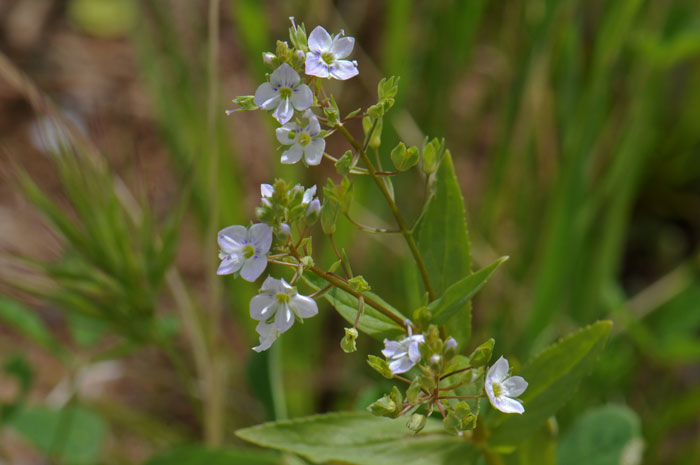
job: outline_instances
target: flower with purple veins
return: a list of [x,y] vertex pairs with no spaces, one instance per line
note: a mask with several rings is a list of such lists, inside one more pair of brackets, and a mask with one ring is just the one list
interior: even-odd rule
[[385,349],[382,350],[382,354],[389,360],[389,367],[393,374],[403,373],[409,370],[422,358],[419,349],[419,344],[425,342],[425,338],[422,334],[412,335],[411,331],[409,326],[409,336],[400,341],[384,340]]
[[320,164],[322,159],[326,144],[325,140],[321,135],[321,128],[318,120],[311,110],[306,110],[302,116],[309,122],[303,127],[299,126],[296,122],[290,122],[275,130],[278,141],[282,144],[290,147],[283,152],[281,159],[282,164],[294,164],[303,158],[305,163],[312,166]]
[[233,274],[239,275],[244,279],[251,282],[255,281],[263,272],[267,265],[267,255],[271,247],[273,229],[265,223],[257,223],[248,228],[238,225],[229,226],[218,233],[218,243],[221,250],[219,256],[222,261],[216,273],[220,275]]
[[266,110],[273,110],[273,116],[281,124],[285,124],[292,118],[295,110],[302,111],[308,109],[313,103],[313,95],[311,89],[306,85],[300,83],[300,78],[297,72],[287,63],[282,63],[270,76],[270,81],[262,84],[257,88],[254,98],[254,103],[260,108]]
[[250,316],[260,322],[256,329],[260,336],[260,345],[252,348],[258,352],[268,349],[279,335],[290,329],[296,318],[308,318],[318,314],[317,304],[312,298],[298,294],[296,288],[290,285],[283,279],[268,277],[263,283],[260,293],[253,298],[250,303]]
[[322,78],[332,78],[340,80],[347,80],[359,74],[357,62],[344,59],[350,55],[354,46],[354,38],[350,37],[343,37],[344,33],[342,30],[339,34],[332,36],[321,26],[317,26],[311,33],[308,39],[308,46],[310,50],[306,53],[305,70],[305,74]]

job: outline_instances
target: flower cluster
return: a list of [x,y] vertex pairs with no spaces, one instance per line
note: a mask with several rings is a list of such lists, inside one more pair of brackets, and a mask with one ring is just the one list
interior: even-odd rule
[[[319,311],[315,298],[327,292],[339,292],[329,301],[358,306],[356,314],[345,318],[354,322],[339,345],[347,353],[354,352],[363,321],[364,305],[369,305],[395,324],[396,337],[384,339],[383,358],[371,354],[367,359],[371,367],[387,378],[410,383],[404,394],[395,386],[391,392],[370,405],[369,410],[377,415],[395,418],[410,412],[409,429],[419,432],[433,413],[440,413],[446,429],[456,434],[475,429],[481,398],[487,398],[493,407],[504,413],[524,413],[524,406],[517,398],[527,389],[527,383],[521,376],[509,376],[509,362],[501,356],[489,369],[494,343],[492,339],[480,345],[469,356],[461,355],[458,341],[446,334],[446,326],[435,326],[430,313],[437,296],[430,295],[431,304],[413,312],[414,323],[370,293],[370,286],[363,277],[354,275],[345,250],[338,248],[333,238],[338,217],[342,215],[361,230],[372,232],[400,232],[364,226],[350,218],[353,190],[352,175],[372,176],[395,213],[397,209],[390,177],[419,166],[429,191],[445,151],[444,140],[426,138],[420,150],[400,142],[389,154],[396,171],[383,171],[379,159],[383,116],[393,105],[398,89],[398,77],[381,79],[377,88],[378,102],[365,110],[359,109],[342,118],[334,98],[326,94],[321,79],[347,80],[359,74],[357,62],[348,59],[354,47],[354,39],[341,32],[332,36],[320,25],[307,36],[304,25],[297,26],[292,19],[290,43],[278,41],[275,53],[265,52],[262,59],[272,70],[267,81],[258,86],[255,94],[234,99],[240,110],[266,110],[279,124],[274,133],[282,147],[281,164],[292,164],[302,161],[307,166],[319,165],[326,158],[333,160],[342,180],[337,184],[329,179],[323,190],[323,205],[317,197],[317,186],[307,188],[278,179],[260,187],[261,201],[254,213],[260,222],[247,227],[234,224],[219,232],[220,259],[219,274],[231,274],[253,282],[265,272],[268,263],[291,268],[294,274],[289,279],[267,276],[259,292],[249,303],[250,317],[257,321],[259,344],[252,349],[259,352],[266,350],[297,321],[315,316]],[[319,220],[338,260],[326,270],[317,265],[312,257],[312,240],[308,229]],[[326,137],[339,132],[349,141],[350,149],[338,159],[326,153]],[[359,143],[345,127],[345,122],[360,118],[366,139]],[[296,285],[304,281],[316,291],[308,296],[299,294]],[[397,215],[398,224],[405,239],[412,241],[412,235]],[[376,150],[376,167],[367,154],[367,150]],[[321,281],[308,278],[311,273]],[[414,255],[418,265],[422,258]],[[430,281],[423,276],[427,288]]]

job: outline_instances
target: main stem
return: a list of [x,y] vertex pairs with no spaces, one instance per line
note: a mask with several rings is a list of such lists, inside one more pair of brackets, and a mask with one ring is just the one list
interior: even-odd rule
[[367,166],[369,174],[375,182],[385,198],[399,227],[401,233],[404,237],[418,267],[430,301],[435,300],[436,296],[424,261],[419,251],[412,234],[405,222],[396,204],[384,182],[377,173],[376,169],[369,158],[364,148],[349,132],[344,126],[340,125],[336,127],[341,132],[360,155]]

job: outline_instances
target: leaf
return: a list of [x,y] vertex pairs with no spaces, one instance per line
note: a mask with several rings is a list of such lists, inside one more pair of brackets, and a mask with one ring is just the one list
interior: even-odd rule
[[[363,312],[357,326],[358,330],[366,334],[379,340],[386,338],[395,338],[404,334],[404,329],[395,322],[369,305],[365,303]],[[337,310],[339,314],[351,324],[355,321],[358,309],[358,300],[353,296],[338,288],[333,288],[322,296]],[[308,273],[303,276],[304,281],[317,291],[323,288],[327,283],[320,277]],[[382,300],[381,298],[370,292],[365,292],[364,294],[371,297],[382,304],[394,313],[404,319],[407,318],[398,311]]]
[[[621,463],[633,465],[641,462],[642,443],[640,420],[637,414],[626,406],[618,405],[608,405],[589,411],[576,422],[568,433],[561,440],[558,451],[558,464],[563,465],[617,465]],[[626,461],[621,460],[624,453]]]
[[34,311],[13,300],[4,298],[0,298],[0,320],[31,341],[52,352],[57,352],[61,355],[63,350],[56,339],[52,335],[44,323],[42,319],[38,317]]
[[279,463],[279,454],[273,452],[267,451],[226,448],[227,449],[209,449],[203,446],[196,445],[178,447],[165,453],[159,455],[148,460],[144,465],[273,465]]
[[91,410],[81,406],[73,405],[60,410],[56,410],[45,407],[28,407],[21,410],[11,417],[8,426],[27,439],[45,454],[54,456],[58,462],[73,465],[91,465],[98,460],[102,443],[106,432],[106,426],[102,418]]
[[603,349],[608,338],[612,324],[610,321],[599,321],[572,334],[551,346],[528,363],[519,374],[529,382],[527,390],[520,396],[526,411],[523,415],[501,413],[492,409],[486,420],[488,428],[493,430],[489,440],[489,446],[507,446],[514,445],[523,440],[545,423],[547,419],[563,406],[572,395],[582,378],[590,372]]
[[422,432],[415,435],[406,428],[407,417],[395,420],[371,416],[366,413],[333,413],[302,418],[294,420],[264,424],[236,431],[236,434],[243,439],[261,446],[283,450],[301,455],[315,463],[334,461],[350,464],[363,465],[446,465],[456,463],[468,465],[476,462],[477,452],[471,443],[445,433],[440,421],[429,421]]
[[[471,274],[471,257],[464,202],[454,169],[450,152],[446,151],[436,175],[435,186],[435,196],[432,198],[418,229],[417,244],[433,286],[436,295],[441,295],[453,284]],[[452,317],[445,323],[449,332],[458,342],[460,347],[466,347],[471,333],[471,304],[467,300],[462,308],[455,308]]]
[[508,255],[500,258],[492,264],[473,273],[450,286],[440,298],[430,303],[428,309],[432,314],[432,322],[436,324],[444,324],[448,319],[465,306],[478,291],[483,287],[499,266],[509,258]]

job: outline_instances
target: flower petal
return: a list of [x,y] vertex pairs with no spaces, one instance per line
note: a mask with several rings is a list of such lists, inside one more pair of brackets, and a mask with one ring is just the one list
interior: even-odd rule
[[410,359],[414,364],[418,362],[421,358],[421,355],[419,349],[419,342],[417,341],[412,341],[409,346],[408,351],[408,355]]
[[296,315],[301,318],[309,318],[314,316],[318,313],[318,309],[317,304],[312,298],[305,296],[299,295],[295,295],[291,300],[290,306]]
[[313,201],[317,191],[317,186],[315,185],[305,190],[303,195],[302,204],[310,204],[312,200]]
[[319,54],[329,51],[333,41],[331,36],[323,27],[319,25],[313,30],[309,36],[308,41],[308,45],[310,50]]
[[318,119],[309,109],[304,113],[304,117],[308,119],[308,124],[303,130],[312,137],[315,137],[319,135],[321,130],[320,124]]
[[258,87],[255,94],[254,99],[254,103],[260,108],[266,110],[271,110],[277,106],[280,98],[279,95],[273,86],[273,85],[268,82],[265,82]]
[[273,186],[270,184],[261,184],[261,197],[272,197],[274,190]]
[[251,226],[248,231],[248,240],[256,247],[256,255],[266,255],[270,248],[272,240],[273,228],[264,223],[256,223]]
[[278,120],[279,124],[284,124],[288,122],[292,117],[294,113],[294,109],[292,106],[289,98],[281,100],[279,105],[273,113],[273,117]]
[[281,288],[281,284],[280,280],[276,279],[269,275],[264,281],[261,287],[261,290],[269,294],[275,294],[279,292]]
[[351,37],[338,37],[333,40],[330,51],[336,59],[341,59],[345,58],[350,55],[353,49],[354,45],[355,39]]
[[501,356],[488,371],[486,378],[486,383],[490,383],[495,382],[502,383],[508,375],[509,368],[509,364],[507,360],[502,356]]
[[273,86],[277,86],[293,88],[300,82],[300,78],[297,72],[287,63],[283,63],[272,73],[270,77],[270,81]]
[[243,244],[247,237],[247,230],[244,226],[238,225],[233,225],[220,230],[218,234],[218,244],[222,251],[226,253],[230,253],[233,251],[238,251],[241,244]]
[[313,103],[313,94],[310,88],[306,84],[302,84],[292,90],[291,102],[293,106],[296,110],[302,111],[308,109]]
[[267,260],[266,256],[260,256],[256,255],[246,260],[240,271],[240,275],[245,281],[253,282],[263,273],[267,266]]
[[286,164],[293,164],[297,162],[301,159],[303,152],[302,147],[298,144],[294,144],[287,150],[283,152],[281,159],[281,163]]
[[237,257],[233,256],[229,256],[224,258],[219,266],[217,271],[217,275],[225,275],[234,273],[238,271],[241,267],[243,262]]
[[329,70],[331,77],[340,80],[346,80],[351,78],[359,74],[359,71],[356,64],[354,62],[346,60],[335,60],[331,65]]
[[260,321],[264,321],[270,318],[274,314],[275,306],[273,305],[275,301],[274,297],[265,293],[254,296],[250,301],[249,310],[251,318]]
[[326,143],[325,139],[321,138],[314,139],[303,149],[304,153],[304,158],[307,165],[313,166],[321,164]]
[[406,357],[402,357],[389,363],[389,368],[391,369],[392,373],[396,374],[403,373],[410,370],[414,366],[414,362],[409,359],[411,358]]
[[[296,139],[299,129],[297,124],[293,122],[290,122],[276,129],[275,131],[277,139],[282,145],[292,145]],[[272,191],[269,196],[271,198]],[[291,135],[294,134],[294,137]]]
[[522,414],[525,410],[522,404],[518,401],[505,396],[500,396],[492,400],[490,397],[491,402],[494,407],[502,412],[507,413],[515,413]]
[[328,66],[322,59],[319,55],[313,52],[307,52],[305,64],[305,74],[322,78],[329,78],[329,71]]
[[269,349],[274,342],[277,338],[279,334],[276,329],[274,324],[268,324],[262,321],[257,325],[256,330],[260,336],[259,338],[260,344],[252,349],[256,351],[256,352],[260,352]]
[[512,397],[517,397],[521,395],[526,389],[528,385],[527,381],[523,377],[519,376],[515,376],[507,379],[503,382],[503,387],[505,390],[507,396]]
[[291,310],[285,305],[280,305],[276,313],[275,318],[275,323],[277,328],[280,333],[287,331],[293,325],[294,321],[294,316]]
[[384,356],[389,359],[392,359],[405,354],[405,350],[399,342],[391,340],[385,339],[384,340],[385,349],[381,351]]

